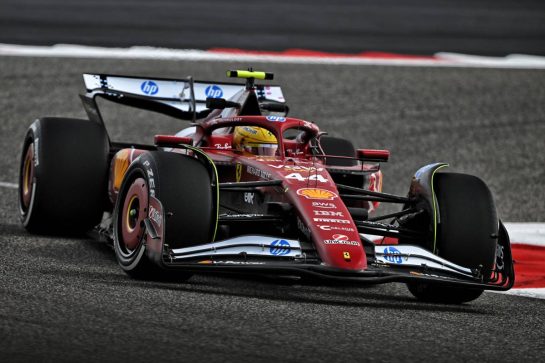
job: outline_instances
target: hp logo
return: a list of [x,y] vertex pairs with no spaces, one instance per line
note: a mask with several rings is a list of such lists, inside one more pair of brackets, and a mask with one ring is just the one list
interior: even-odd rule
[[269,121],[274,122],[285,122],[286,120],[286,118],[285,117],[277,116],[268,116],[265,118]]
[[158,93],[159,89],[158,85],[155,82],[148,80],[142,83],[140,87],[143,93],[149,95],[154,95]]
[[223,96],[223,92],[221,88],[219,86],[215,85],[210,85],[212,86],[208,86],[205,90],[205,95],[209,98],[220,98]]
[[284,240],[275,240],[271,243],[270,252],[271,254],[276,256],[280,256],[288,254],[290,251],[290,247],[291,247],[288,241]]
[[402,264],[403,262],[401,254],[399,250],[394,247],[390,246],[391,247],[384,248],[384,257],[387,261],[398,264]]

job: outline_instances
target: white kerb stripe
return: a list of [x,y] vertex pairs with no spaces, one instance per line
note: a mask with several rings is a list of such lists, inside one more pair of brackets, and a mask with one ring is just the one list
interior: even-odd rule
[[0,43],[0,56],[53,57],[86,58],[154,59],[196,61],[264,62],[277,63],[306,64],[359,65],[412,66],[436,67],[503,68],[545,69],[545,57],[515,54],[504,57],[488,57],[451,53],[435,53],[435,59],[408,59],[364,57],[313,56],[271,55],[221,53],[192,49],[173,49],[138,46],[127,48],[112,48],[62,44],[50,46],[33,46],[8,44]]
[[513,223],[507,222],[504,223],[509,235],[512,244],[520,243],[525,244],[539,246],[545,246],[545,223],[535,223],[529,222]]

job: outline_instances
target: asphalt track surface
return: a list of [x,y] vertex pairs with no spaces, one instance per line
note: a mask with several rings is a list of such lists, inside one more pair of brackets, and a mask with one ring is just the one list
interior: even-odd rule
[[[459,307],[416,302],[402,284],[371,286],[313,286],[291,285],[265,279],[247,279],[197,275],[185,283],[162,283],[131,280],[118,268],[111,248],[86,238],[74,239],[29,235],[17,221],[17,190],[1,187],[0,196],[0,361],[238,361],[243,362],[272,361],[542,361],[545,344],[545,300],[486,293],[474,302]],[[453,170],[479,175],[491,185],[502,219],[512,221],[539,221],[545,214],[544,196],[545,71],[531,70],[260,64],[263,69],[275,72],[295,115],[308,119],[367,148],[389,148],[392,152],[391,162],[384,166],[386,192],[405,193],[413,171],[431,161],[450,161]],[[225,69],[248,66],[234,63],[0,57],[0,146],[1,181],[16,183],[20,147],[26,129],[33,119],[42,115],[84,117],[77,94],[83,90],[80,74],[87,71],[177,77],[193,74],[197,79],[222,79]],[[119,118],[125,122],[110,122],[112,137],[151,142],[155,126],[163,131],[184,126],[163,117],[147,123],[143,113],[126,114],[110,109],[110,118]]]
[[63,43],[109,46],[147,45],[174,48],[206,49],[215,47],[266,50],[281,50],[297,48],[350,53],[369,51],[381,51],[416,54],[432,54],[439,51],[489,55],[503,55],[514,53],[545,55],[545,3],[540,0],[365,0],[279,0],[264,2],[237,0],[125,0],[121,1],[101,0],[1,0],[0,5],[0,43],[43,45]]

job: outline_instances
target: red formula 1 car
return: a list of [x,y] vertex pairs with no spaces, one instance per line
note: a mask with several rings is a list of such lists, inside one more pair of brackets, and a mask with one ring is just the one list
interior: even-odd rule
[[[40,118],[31,125],[25,138],[20,173],[20,211],[23,224],[29,232],[56,233],[94,231],[112,244],[120,267],[133,277],[147,278],[173,274],[179,277],[205,271],[261,274],[368,283],[405,282],[413,295],[422,300],[460,303],[476,299],[485,289],[506,290],[513,286],[514,276],[509,236],[498,218],[490,190],[479,178],[464,174],[437,172],[448,165],[440,163],[425,166],[415,173],[407,197],[383,193],[380,163],[388,161],[389,151],[383,150],[355,149],[350,141],[327,136],[314,123],[290,117],[280,87],[254,84],[256,79],[272,79],[272,74],[250,71],[228,71],[230,77],[245,78],[246,84],[145,78],[84,74],[87,94],[80,96],[89,119]],[[174,135],[156,135],[150,146],[110,141],[96,102],[97,97],[191,121],[191,126]],[[378,216],[375,210],[380,202],[400,204],[399,212]]]

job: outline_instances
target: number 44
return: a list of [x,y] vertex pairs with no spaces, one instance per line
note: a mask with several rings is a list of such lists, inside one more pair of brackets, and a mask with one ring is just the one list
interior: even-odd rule
[[292,173],[285,176],[286,179],[294,179],[303,182],[308,180],[311,181],[316,181],[324,183],[328,183],[328,179],[323,176],[319,174],[314,174],[307,177],[302,176],[300,173]]

